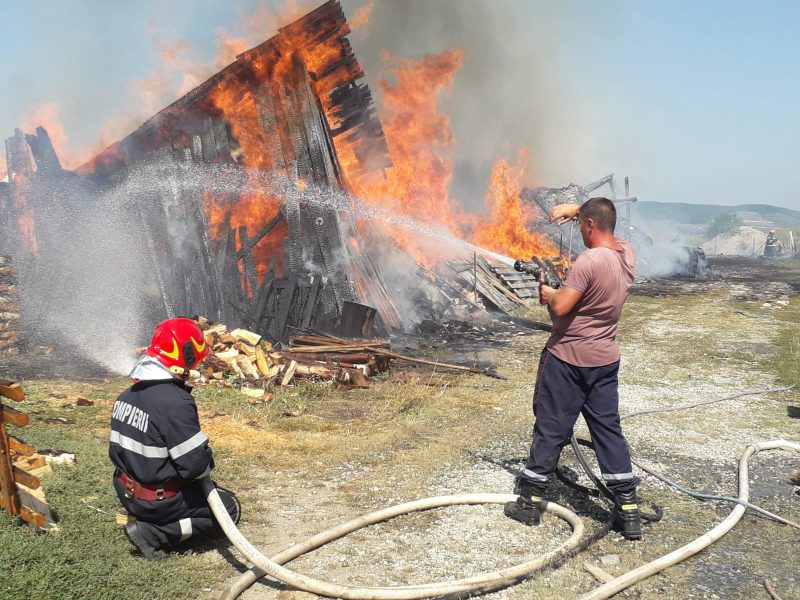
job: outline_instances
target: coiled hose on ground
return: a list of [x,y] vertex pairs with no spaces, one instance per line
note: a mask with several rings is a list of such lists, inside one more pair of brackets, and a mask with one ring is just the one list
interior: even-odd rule
[[295,588],[320,595],[355,600],[408,600],[447,595],[483,592],[507,586],[546,566],[575,548],[583,536],[584,528],[582,520],[573,512],[555,503],[547,503],[547,510],[569,523],[573,530],[569,538],[557,548],[525,563],[490,573],[448,582],[394,587],[361,587],[330,583],[297,573],[283,567],[286,562],[359,529],[400,515],[447,506],[495,503],[500,504],[517,499],[514,494],[492,494],[486,493],[433,497],[405,503],[367,514],[320,533],[303,542],[294,545],[272,558],[266,557],[243,536],[229,516],[210,478],[201,481],[211,509],[229,540],[254,566],[221,597],[228,599],[235,598],[261,576],[269,575]]
[[[508,502],[517,498],[511,494],[466,494],[428,498],[402,504],[367,514],[325,531],[288,548],[272,558],[266,557],[244,537],[230,518],[210,478],[206,477],[201,483],[212,511],[229,540],[254,566],[221,595],[221,600],[233,600],[259,578],[268,575],[298,589],[324,596],[366,600],[408,600],[447,595],[484,592],[508,586],[551,564],[563,559],[585,545],[581,540],[584,528],[581,519],[573,512],[555,503],[547,503],[547,510],[566,521],[573,527],[572,535],[556,549],[525,563],[486,574],[449,582],[393,587],[358,587],[327,582],[293,572],[282,565],[321,546],[359,529],[401,515],[445,506]],[[611,597],[622,590],[694,555],[730,531],[741,518],[747,507],[759,509],[749,504],[748,462],[753,455],[762,450],[780,448],[800,451],[800,444],[783,440],[761,441],[748,446],[739,463],[739,497],[735,499],[718,496],[712,498],[737,502],[729,517],[714,528],[683,547],[609,581],[585,596],[580,600],[598,600]],[[729,397],[671,409],[659,409],[631,414],[624,418],[646,413],[679,410],[752,394],[787,390],[792,387],[749,391]],[[573,447],[584,469],[603,495],[609,492],[584,460],[573,435]],[[687,491],[662,476],[661,478],[682,491]],[[767,513],[771,517],[797,527],[791,522]],[[711,495],[692,493],[699,497]]]

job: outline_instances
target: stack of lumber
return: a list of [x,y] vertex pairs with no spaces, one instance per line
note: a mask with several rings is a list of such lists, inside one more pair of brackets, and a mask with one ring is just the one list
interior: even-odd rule
[[19,334],[19,321],[20,317],[18,306],[16,270],[12,263],[10,256],[0,254],[0,353],[16,353]]
[[[0,402],[0,509],[10,514],[15,515],[36,528],[51,531],[57,531],[58,527],[48,505],[41,487],[41,476],[50,471],[46,455],[37,453],[36,448],[23,440],[7,432],[6,423],[22,428],[29,424],[29,415]],[[10,380],[0,379],[0,400],[6,398],[15,402],[23,402],[26,396],[19,384]]]
[[491,266],[492,270],[503,284],[507,288],[517,296],[523,300],[527,300],[538,299],[538,292],[539,284],[538,280],[531,275],[527,273],[517,271],[510,265],[497,264]]
[[524,300],[518,296],[506,282],[501,280],[491,264],[482,257],[476,255],[472,261],[462,262],[452,261],[445,264],[450,271],[445,277],[450,289],[472,304],[477,304],[478,296],[501,311],[510,314],[516,307],[524,304]]
[[368,387],[368,377],[388,368],[390,357],[381,355],[379,351],[389,351],[389,343],[382,340],[344,340],[340,338],[325,336],[299,336],[291,339],[289,349],[277,352],[269,341],[263,339],[259,334],[243,329],[228,330],[225,325],[212,323],[201,316],[197,322],[204,333],[205,339],[210,349],[209,356],[198,366],[201,376],[200,383],[213,382],[240,387],[247,395],[263,394],[263,384],[276,383],[287,386],[296,378],[313,378],[332,381],[355,387]]

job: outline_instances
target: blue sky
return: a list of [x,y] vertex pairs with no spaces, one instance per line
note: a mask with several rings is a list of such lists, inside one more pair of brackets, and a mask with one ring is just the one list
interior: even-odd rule
[[[800,209],[800,175],[797,146],[800,135],[800,37],[796,33],[800,2],[554,2],[446,0],[378,0],[368,29],[355,32],[351,39],[374,92],[381,75],[380,50],[410,58],[456,46],[465,48],[466,62],[443,106],[452,119],[456,145],[457,177],[454,192],[468,204],[481,197],[489,167],[496,156],[512,156],[522,144],[531,149],[528,177],[532,183],[555,186],[587,182],[611,172],[630,177],[632,192],[645,200],[733,204],[759,202]],[[3,61],[3,84],[0,88],[0,136],[11,135],[33,107],[56,102],[70,147],[91,147],[108,121],[123,114],[133,126],[150,108],[131,84],[152,76],[160,67],[158,43],[183,39],[193,45],[197,60],[211,61],[216,52],[215,32],[221,27],[242,34],[248,16],[260,7],[275,11],[285,2],[186,0],[99,1],[2,0],[4,20],[0,51]],[[364,0],[342,0],[346,13],[351,16]],[[247,32],[254,44],[275,32]]]

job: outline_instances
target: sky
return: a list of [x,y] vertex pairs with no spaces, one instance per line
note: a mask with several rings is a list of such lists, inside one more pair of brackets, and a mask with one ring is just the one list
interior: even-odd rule
[[[800,36],[796,36],[800,2],[645,1],[377,0],[368,24],[354,31],[350,39],[375,96],[380,97],[378,83],[384,76],[384,50],[396,57],[417,58],[451,48],[463,48],[465,60],[441,106],[453,125],[456,169],[452,192],[468,206],[480,204],[492,162],[499,157],[514,158],[521,147],[528,147],[526,183],[557,187],[573,182],[583,184],[610,173],[631,178],[631,192],[642,200],[721,204],[766,203],[800,210],[800,176],[797,143],[800,138]],[[19,126],[31,127],[44,114],[64,125],[61,134],[74,155],[89,156],[98,143],[111,143],[176,98],[183,87],[219,68],[219,30],[254,45],[276,33],[280,13],[301,14],[319,3],[284,0],[140,0],[131,2],[99,0],[0,0],[4,17],[0,39],[4,85],[0,86],[0,136],[6,138]],[[341,0],[349,18],[366,4],[365,0]]]

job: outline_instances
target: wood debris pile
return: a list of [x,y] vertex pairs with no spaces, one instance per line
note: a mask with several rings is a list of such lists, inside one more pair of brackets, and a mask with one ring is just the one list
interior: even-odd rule
[[290,339],[290,346],[279,351],[259,334],[243,329],[228,330],[224,324],[214,324],[201,316],[197,321],[203,332],[210,351],[208,357],[199,365],[200,383],[217,383],[239,387],[247,396],[262,397],[265,384],[289,385],[296,378],[310,378],[335,382],[348,387],[365,388],[369,386],[368,377],[387,370],[391,359],[389,342],[384,340],[347,340],[329,335],[313,336],[296,336]]
[[[494,312],[498,311],[512,317],[516,309],[537,301],[539,282],[532,274],[515,270],[513,265],[489,261],[475,253],[470,260],[454,260],[445,262],[438,266],[432,275],[441,294],[446,297],[450,305],[464,308],[471,313],[487,310]],[[533,256],[529,260],[545,269],[551,278],[561,278],[570,264],[565,258],[556,256],[547,258]]]

